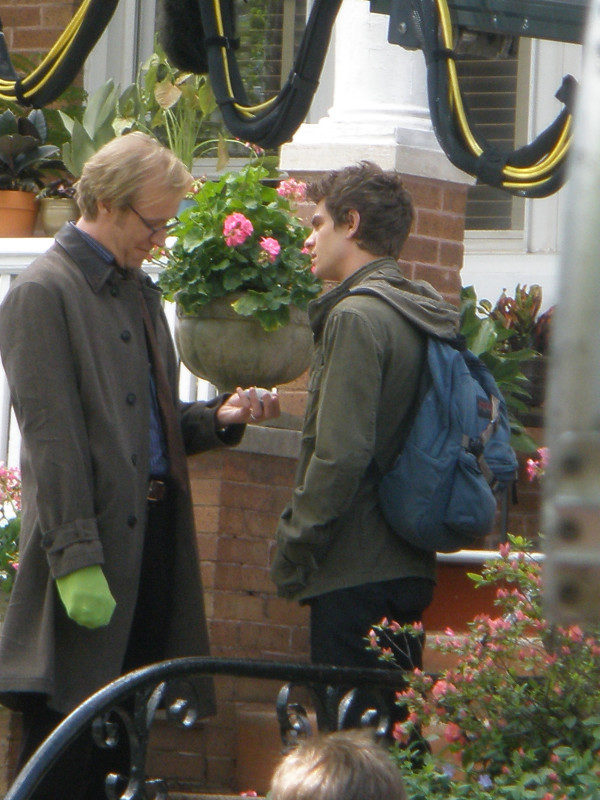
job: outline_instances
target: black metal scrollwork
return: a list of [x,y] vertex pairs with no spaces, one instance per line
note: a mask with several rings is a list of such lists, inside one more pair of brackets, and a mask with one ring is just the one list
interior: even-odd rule
[[[28,800],[45,776],[75,739],[90,727],[96,747],[106,751],[117,750],[120,743],[127,742],[128,762],[106,775],[105,786],[107,800],[169,800],[168,787],[163,779],[146,776],[146,764],[150,732],[159,710],[164,709],[167,721],[188,729],[198,718],[199,699],[194,680],[201,676],[225,675],[286,681],[276,699],[276,712],[284,749],[289,749],[316,730],[326,731],[368,724],[376,727],[377,736],[389,736],[395,693],[405,685],[401,672],[381,669],[357,669],[286,663],[200,657],[175,659],[137,670],[112,682],[76,708],[45,741],[19,774],[3,800]],[[314,710],[308,712],[309,700]]]

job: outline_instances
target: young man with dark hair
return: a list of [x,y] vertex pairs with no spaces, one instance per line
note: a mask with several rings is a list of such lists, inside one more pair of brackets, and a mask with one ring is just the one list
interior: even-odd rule
[[[291,505],[284,510],[277,529],[277,549],[271,573],[280,595],[311,605],[311,661],[346,666],[379,666],[375,653],[367,651],[364,639],[372,625],[385,617],[405,624],[419,621],[433,594],[435,557],[406,543],[388,527],[378,504],[379,477],[390,468],[410,428],[426,358],[426,333],[452,339],[457,332],[458,314],[428,283],[408,281],[401,273],[397,260],[412,223],[412,204],[399,175],[367,162],[331,173],[309,188],[309,197],[316,202],[311,234],[306,241],[316,275],[339,284],[312,303],[309,310],[316,348],[310,374],[301,449]],[[402,666],[409,668],[421,665],[420,646],[407,650]]]

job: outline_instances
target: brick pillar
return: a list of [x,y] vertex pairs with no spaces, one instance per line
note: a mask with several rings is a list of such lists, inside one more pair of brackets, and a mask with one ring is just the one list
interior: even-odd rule
[[[299,444],[298,430],[249,427],[241,445],[233,450],[199,455],[190,460],[193,493],[212,648],[214,656],[308,661],[308,608],[277,598],[268,571],[278,517],[290,499]],[[210,789],[240,791],[250,788],[265,792],[271,770],[280,752],[274,727],[274,690],[249,681],[237,682],[218,679],[219,713],[213,725],[222,735],[214,737],[214,746],[207,752],[206,774]],[[401,265],[407,277],[428,279],[450,301],[458,304],[466,187],[458,184],[409,176],[404,181],[413,199],[416,213],[413,230],[402,254]],[[306,375],[280,390],[282,406],[287,421],[299,427],[305,404]],[[310,219],[312,205],[301,209],[303,218]],[[232,736],[238,747],[231,748]]]
[[402,251],[399,263],[408,278],[428,281],[450,302],[459,305],[461,288],[460,271],[463,262],[465,211],[468,186],[460,184],[408,175],[404,179],[404,185],[411,195],[416,213],[410,235]]
[[[242,444],[234,449],[198,455],[189,460],[197,532],[210,634],[212,656],[287,661],[308,661],[308,609],[276,597],[275,588],[268,576],[274,533],[279,515],[290,498],[299,443],[299,431],[249,426]],[[207,740],[196,765],[196,778],[203,791],[236,792],[251,789],[264,792],[281,751],[275,718],[275,702],[278,686],[258,681],[217,678],[218,715],[206,725]]]

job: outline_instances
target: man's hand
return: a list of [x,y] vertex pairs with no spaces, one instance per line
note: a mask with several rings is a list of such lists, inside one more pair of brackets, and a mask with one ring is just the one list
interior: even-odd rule
[[112,616],[116,604],[100,565],[93,565],[78,570],[56,579],[56,584],[59,595],[69,617],[79,625],[92,629],[108,625]]
[[253,387],[246,389],[238,387],[236,391],[218,410],[216,415],[218,423],[222,427],[234,424],[253,422],[262,422],[280,415],[279,399],[276,388],[270,391],[265,389]]

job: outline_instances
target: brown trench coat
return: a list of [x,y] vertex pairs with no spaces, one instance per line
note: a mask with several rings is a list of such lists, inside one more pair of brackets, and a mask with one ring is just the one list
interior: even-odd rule
[[[20,698],[11,693],[36,692],[47,694],[49,706],[65,714],[90,694],[119,675],[128,640],[137,593],[145,525],[149,456],[149,368],[138,292],[133,281],[122,278],[72,227],[64,226],[49,251],[37,259],[14,283],[0,309],[0,348],[22,437],[21,461],[24,507],[18,572],[0,641],[0,700],[16,706]],[[168,546],[175,548],[174,590],[172,624],[166,633],[168,657],[208,654],[208,640],[190,494],[179,490]],[[117,605],[109,626],[89,631],[66,617],[53,580],[81,567],[101,563]],[[223,398],[208,403],[180,404],[183,437],[188,454],[240,440],[244,426],[233,426],[218,434],[213,417]],[[144,288],[175,401],[177,370],[174,348],[160,302],[160,293],[148,278]],[[211,712],[213,700],[210,689],[201,702],[200,713]]]

